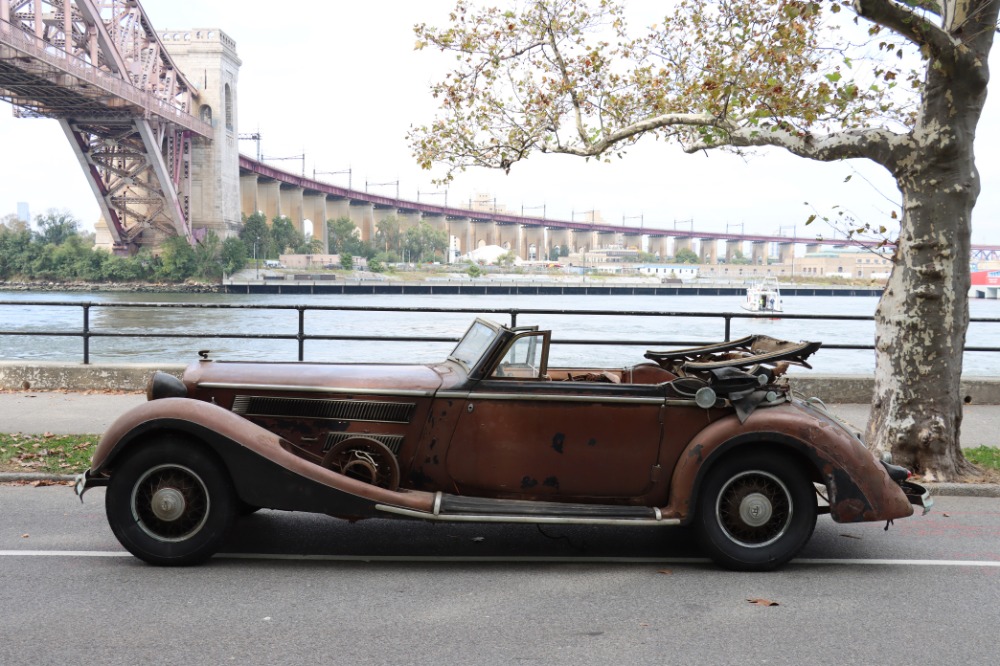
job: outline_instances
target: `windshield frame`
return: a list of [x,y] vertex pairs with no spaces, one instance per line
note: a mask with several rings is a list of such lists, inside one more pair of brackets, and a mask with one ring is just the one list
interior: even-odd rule
[[480,364],[501,336],[503,329],[499,324],[483,319],[477,318],[470,326],[449,355],[448,360],[458,363],[469,373]]

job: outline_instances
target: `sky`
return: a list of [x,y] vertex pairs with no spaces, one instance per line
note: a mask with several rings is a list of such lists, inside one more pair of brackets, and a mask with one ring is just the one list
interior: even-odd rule
[[[303,0],[284,6],[258,0],[202,0],[196,3],[171,0],[141,1],[156,30],[220,28],[235,40],[242,63],[237,90],[239,132],[261,132],[263,155],[278,157],[306,154],[306,172],[350,170],[353,188],[399,180],[400,198],[445,203],[432,181],[435,174],[419,169],[405,137],[410,127],[431,122],[436,106],[428,88],[448,70],[449,57],[430,50],[414,51],[414,23],[445,26],[454,0],[373,0],[366,2]],[[609,164],[558,155],[534,155],[510,171],[466,170],[448,186],[448,205],[458,206],[482,192],[513,212],[530,214],[565,220],[590,221],[589,211],[597,210],[608,224],[622,223],[665,229],[675,228],[832,238],[835,231],[818,221],[805,226],[810,213],[830,214],[837,205],[850,210],[858,219],[884,225],[900,199],[892,179],[881,167],[862,160],[826,164],[795,157],[777,149],[765,149],[745,158],[717,151],[687,156],[677,145],[646,139]],[[28,202],[32,216],[54,209],[68,211],[90,228],[100,211],[84,175],[56,120],[13,118],[10,105],[0,102],[0,217],[16,212],[18,202]],[[1000,92],[988,98],[977,137],[977,160],[983,187],[973,218],[973,243],[1000,244],[1000,131]],[[297,161],[275,161],[272,166],[295,172],[301,167]],[[396,185],[372,185],[369,191],[394,196]],[[324,176],[330,183],[347,186],[347,174]],[[256,144],[242,141],[241,152],[254,156]],[[995,72],[1000,64],[999,45],[991,58]],[[648,15],[650,4],[632,2]],[[635,28],[648,23],[633,19]]]

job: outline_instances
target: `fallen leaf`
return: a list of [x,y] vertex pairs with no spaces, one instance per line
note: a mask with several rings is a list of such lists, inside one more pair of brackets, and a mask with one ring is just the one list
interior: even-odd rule
[[28,538],[31,536],[27,533],[21,535],[21,538],[26,539],[24,538]]
[[778,602],[766,599],[760,598],[748,598],[747,601],[754,605],[767,606],[779,606]]
[[657,573],[667,575],[672,575],[672,570],[666,569],[661,569],[663,570],[658,570]]
[[942,513],[943,517],[948,518],[951,516],[947,513]]

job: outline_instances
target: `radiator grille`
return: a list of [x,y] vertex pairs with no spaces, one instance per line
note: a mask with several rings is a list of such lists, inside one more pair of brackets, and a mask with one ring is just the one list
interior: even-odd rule
[[323,453],[329,452],[335,445],[345,440],[359,437],[371,439],[378,441],[385,445],[394,455],[398,455],[404,436],[391,434],[355,433],[336,432],[329,434],[322,450]]
[[397,423],[409,423],[416,403],[406,403],[353,400],[327,400],[252,396],[240,395],[235,398],[232,412],[246,416],[266,416],[296,418],[308,418]]

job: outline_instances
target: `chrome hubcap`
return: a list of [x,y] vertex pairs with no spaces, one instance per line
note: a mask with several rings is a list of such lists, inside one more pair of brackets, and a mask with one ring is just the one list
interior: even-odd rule
[[752,527],[759,527],[767,523],[773,512],[773,508],[771,502],[763,494],[757,493],[753,493],[743,498],[740,503],[739,512],[741,519],[748,525]]
[[173,464],[162,464],[147,470],[132,487],[131,506],[133,518],[140,529],[155,540],[166,542],[179,542],[191,538],[200,531],[207,521],[210,513],[210,498],[206,485],[196,472],[185,466]]
[[178,490],[174,488],[163,488],[154,492],[151,502],[151,509],[154,515],[161,520],[166,521],[175,521],[183,515],[186,505],[183,494]]

